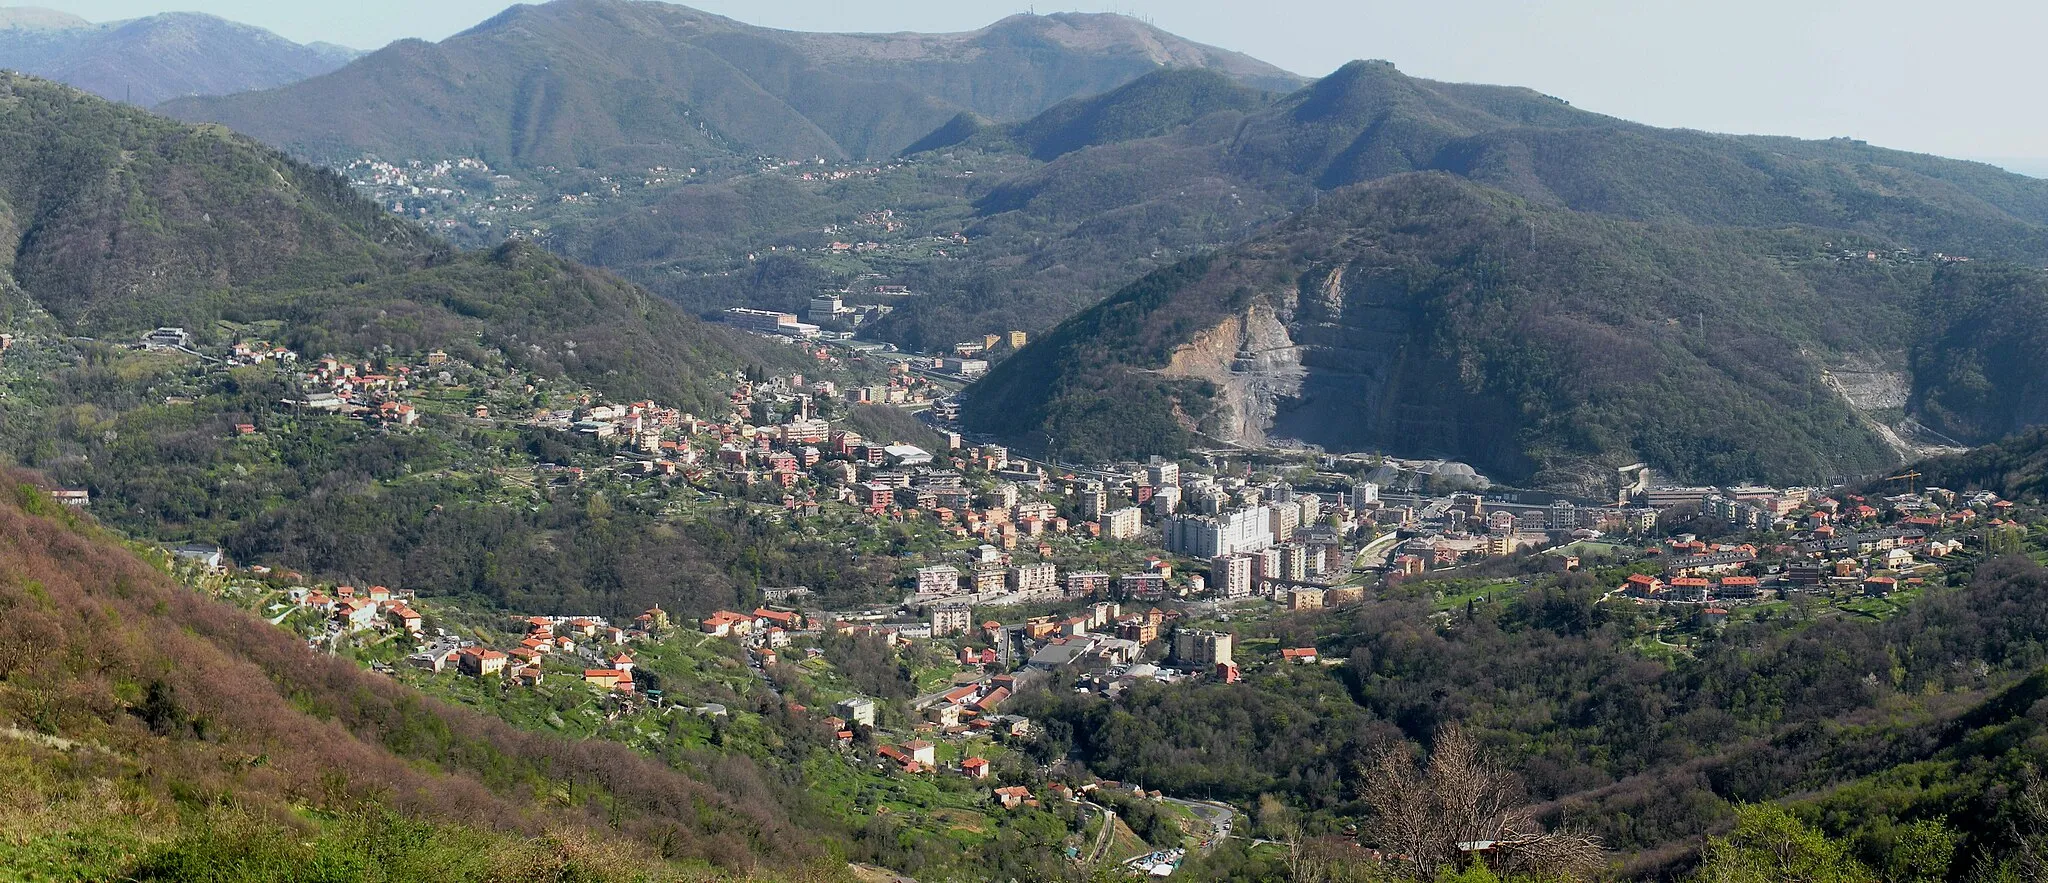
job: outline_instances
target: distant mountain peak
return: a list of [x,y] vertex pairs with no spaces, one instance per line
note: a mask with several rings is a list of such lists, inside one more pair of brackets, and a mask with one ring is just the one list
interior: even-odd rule
[[1304,107],[1331,108],[1355,105],[1361,102],[1376,103],[1383,101],[1390,90],[1412,90],[1417,82],[1401,72],[1392,62],[1369,60],[1354,60],[1309,86],[1303,93]]
[[1090,146],[1118,143],[1163,134],[1219,111],[1248,111],[1272,101],[1272,94],[1239,83],[1222,73],[1206,67],[1164,67],[1102,94],[1069,99],[1028,120],[1011,125],[995,127],[979,117],[959,116],[905,151],[905,155],[953,147],[971,140],[984,149],[1020,149],[1038,159],[1051,160]]
[[41,31],[58,31],[91,28],[95,25],[86,19],[64,12],[45,8],[25,6],[0,8],[0,30]]
[[199,12],[170,12],[116,22],[97,23],[49,10],[24,7],[0,9],[0,66],[56,80],[109,98],[149,106],[174,97],[219,94],[273,87],[331,71],[361,54],[330,45],[303,46],[262,28]]
[[[553,166],[610,163],[697,165],[730,154],[872,159],[896,155],[968,112],[996,121],[1026,120],[1067,99],[1107,91],[1165,67],[1205,67],[1255,89],[1292,92],[1306,80],[1247,56],[1183,39],[1135,19],[1105,13],[1010,17],[979,30],[956,33],[817,33],[755,26],[679,5],[645,0],[558,0],[515,7],[442,42],[388,47],[318,81],[276,92],[169,105],[166,111],[183,118],[224,123],[253,136],[330,160],[370,153],[386,156],[473,155],[495,165]],[[948,135],[973,134],[964,122]],[[459,85],[444,75],[462,71]]]

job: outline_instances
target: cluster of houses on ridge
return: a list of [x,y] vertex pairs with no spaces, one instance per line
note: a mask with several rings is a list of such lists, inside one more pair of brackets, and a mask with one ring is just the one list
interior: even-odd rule
[[420,635],[423,631],[423,617],[411,607],[412,595],[410,591],[398,593],[384,586],[373,586],[360,590],[351,586],[335,586],[332,595],[317,588],[295,586],[288,594],[293,603],[330,617],[334,626],[339,630],[351,632],[374,628],[382,624],[412,635]]
[[544,677],[542,663],[551,659],[590,665],[582,671],[584,682],[605,691],[632,695],[634,662],[627,645],[661,635],[671,628],[667,613],[657,606],[638,615],[630,626],[613,625],[603,616],[532,616],[521,619],[526,633],[517,645],[498,650],[439,631],[429,636],[412,594],[375,586],[364,589],[338,585],[331,593],[312,587],[294,587],[288,595],[294,604],[327,617],[337,631],[348,633],[380,628],[405,633],[421,643],[418,649],[405,658],[409,666],[436,673],[451,669],[470,677],[499,677],[528,686],[540,685]]
[[[404,395],[422,375],[452,383],[453,376],[447,372],[452,357],[439,349],[426,354],[418,364],[379,365],[379,361],[346,359],[330,355],[303,364],[299,353],[263,340],[239,340],[224,350],[197,351],[192,334],[182,327],[163,326],[143,335],[138,345],[144,349],[181,352],[198,356],[217,367],[272,365],[291,375],[298,388],[297,395],[279,403],[287,407],[341,415],[385,426],[413,426],[420,420],[420,414]],[[248,436],[258,431],[253,424],[237,424],[236,433]]]
[[[1622,595],[1645,602],[1702,605],[1709,624],[1726,618],[1728,606],[1758,601],[1768,592],[1855,592],[1878,598],[1924,582],[1926,575],[1940,570],[1939,562],[1963,551],[1973,538],[1969,531],[1994,531],[2014,526],[2007,521],[2014,504],[1986,491],[1963,496],[1940,488],[1872,500],[1857,495],[1815,496],[1775,520],[1773,529],[1790,532],[1787,541],[1760,548],[1756,543],[1711,543],[1683,534],[1645,552],[1661,559],[1662,575],[1632,574],[1619,590]],[[1701,513],[1739,528],[1755,529],[1748,510],[1707,497]],[[1564,565],[1575,568],[1577,559],[1567,557]]]
[[547,677],[547,664],[555,665],[557,674],[572,677],[620,704],[615,710],[643,707],[646,702],[662,699],[658,691],[648,690],[644,696],[634,675],[637,666],[628,645],[659,638],[672,628],[667,612],[656,606],[636,616],[630,625],[617,625],[598,615],[529,616],[519,620],[526,633],[516,645],[499,649],[443,634],[424,639],[423,647],[406,657],[406,664],[435,674],[451,669],[463,676],[481,679],[501,679],[506,683],[530,687],[539,686]]
[[[372,362],[343,361],[330,356],[314,361],[301,377],[302,397],[295,404],[308,410],[335,413],[387,426],[413,426],[420,420],[419,411],[400,395],[412,387],[414,371],[410,366],[396,365],[380,372]],[[447,355],[437,351],[427,357],[432,368],[446,363]]]

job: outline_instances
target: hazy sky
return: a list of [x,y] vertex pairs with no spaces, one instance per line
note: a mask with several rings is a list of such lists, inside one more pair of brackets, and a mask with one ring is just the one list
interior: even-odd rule
[[[1247,53],[1304,75],[1322,75],[1353,58],[1385,58],[1413,76],[1523,85],[1565,98],[1579,107],[1654,124],[1731,132],[1856,137],[1887,146],[1981,159],[2033,158],[2032,171],[2048,170],[2048,119],[2036,90],[2048,77],[2048,54],[2037,46],[2048,25],[2048,4],[2018,0],[1916,0],[1402,0],[1116,0],[1104,3],[1059,0],[1035,11],[1115,11],[1138,15],[1185,37]],[[102,21],[173,9],[195,9],[270,28],[297,41],[324,40],[370,49],[401,37],[443,38],[501,11],[505,0],[49,0],[32,4],[0,0],[0,5],[46,5]],[[697,0],[696,7],[765,26],[826,31],[968,30],[1031,7],[1002,0]]]

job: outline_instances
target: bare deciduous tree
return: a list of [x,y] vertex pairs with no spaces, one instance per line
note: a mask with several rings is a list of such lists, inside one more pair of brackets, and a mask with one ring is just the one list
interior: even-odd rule
[[1363,768],[1363,799],[1374,811],[1364,833],[1379,848],[1411,864],[1418,879],[1434,879],[1441,870],[1457,868],[1466,853],[1490,852],[1501,871],[1573,880],[1588,876],[1604,864],[1604,851],[1596,839],[1568,831],[1546,832],[1525,807],[1518,778],[1482,753],[1476,741],[1452,724],[1439,730],[1427,759],[1419,764],[1408,752],[1397,747],[1382,748]]

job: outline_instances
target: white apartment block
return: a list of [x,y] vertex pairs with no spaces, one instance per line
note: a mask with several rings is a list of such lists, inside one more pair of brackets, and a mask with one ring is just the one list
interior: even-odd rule
[[1142,528],[1142,511],[1135,507],[1126,507],[1103,514],[1101,521],[1104,535],[1109,539],[1118,540],[1129,539],[1137,536]]
[[958,569],[948,564],[921,568],[917,572],[917,594],[930,595],[957,594],[960,589],[960,575]]
[[1026,598],[1051,597],[1058,595],[1061,591],[1056,564],[1048,563],[1022,564],[1011,569],[1012,590]]
[[1253,556],[1248,553],[1212,558],[1209,574],[1212,589],[1220,598],[1235,599],[1250,596],[1253,588]]

